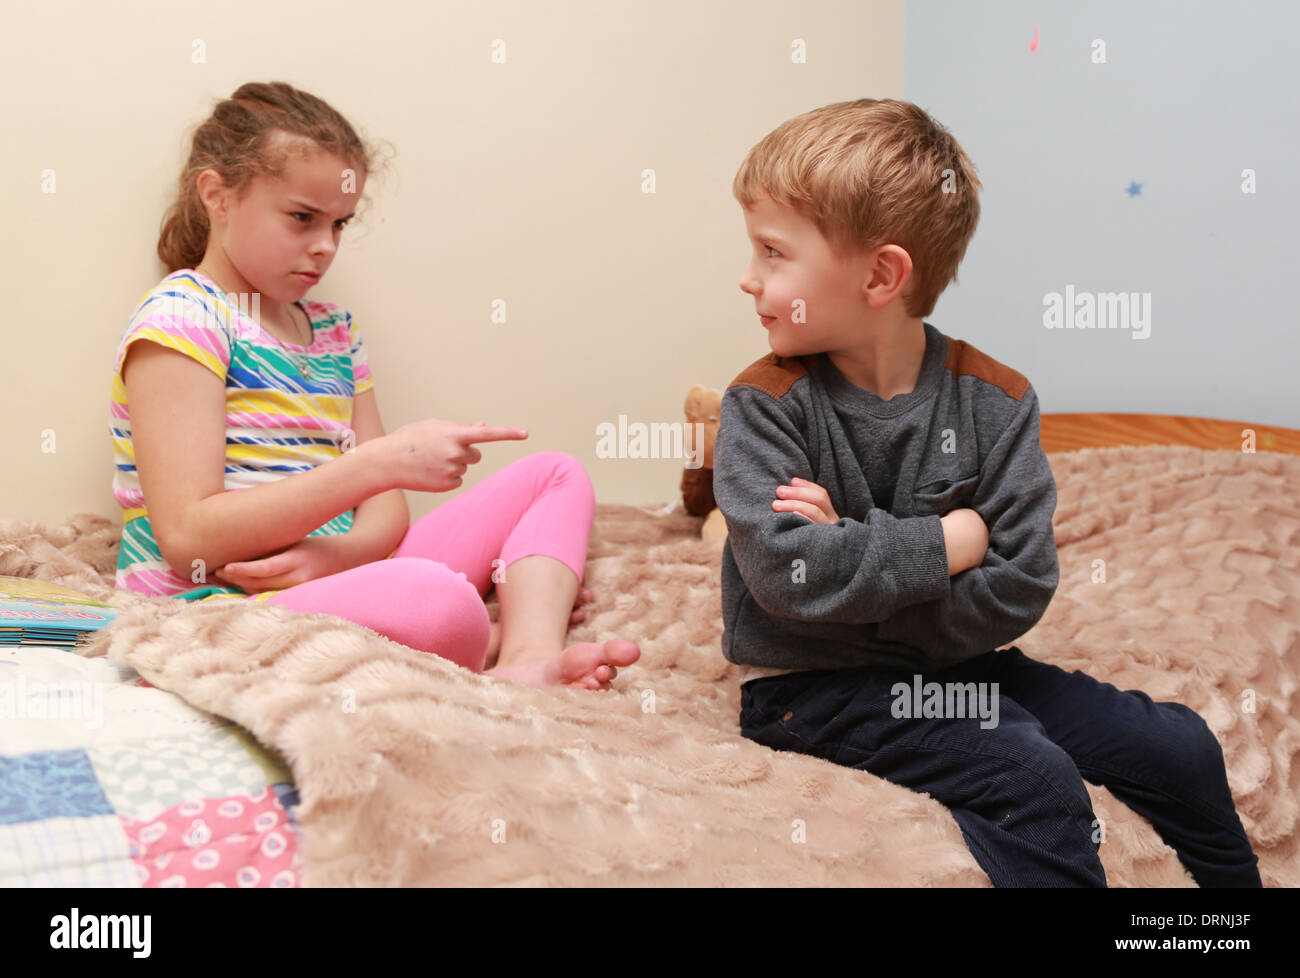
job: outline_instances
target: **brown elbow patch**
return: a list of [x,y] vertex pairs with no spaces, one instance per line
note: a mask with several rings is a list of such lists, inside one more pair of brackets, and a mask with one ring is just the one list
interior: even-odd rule
[[779,399],[785,395],[797,380],[807,375],[807,369],[800,359],[780,357],[774,353],[770,353],[752,364],[744,370],[733,380],[728,389],[741,386],[751,387]]
[[[1021,373],[999,362],[965,341],[947,337],[947,351],[944,366],[955,380],[964,375],[971,375],[1000,388],[1009,396],[1018,401],[1024,397],[1030,385],[1028,379]],[[807,375],[808,371],[801,358],[789,358],[770,353],[749,366],[732,381],[728,388],[744,386],[761,391],[779,399],[785,395],[796,381]]]
[[1018,401],[1023,398],[1030,384],[1024,375],[992,358],[964,341],[947,337],[947,351],[945,367],[955,380],[964,375],[971,375],[1000,388],[1009,396]]

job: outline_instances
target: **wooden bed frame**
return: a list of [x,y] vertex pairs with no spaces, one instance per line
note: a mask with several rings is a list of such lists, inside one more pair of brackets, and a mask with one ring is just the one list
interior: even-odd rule
[[1255,450],[1300,455],[1300,430],[1246,422],[1168,415],[1107,413],[1043,413],[1040,417],[1040,440],[1046,453],[1069,451],[1078,449],[1134,445],[1182,445],[1206,449],[1240,451],[1244,442],[1243,430],[1251,429],[1255,432]]

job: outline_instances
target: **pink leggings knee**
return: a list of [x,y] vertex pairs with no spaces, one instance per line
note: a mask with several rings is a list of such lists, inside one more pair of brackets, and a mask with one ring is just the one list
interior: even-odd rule
[[346,572],[300,584],[276,594],[268,601],[294,611],[332,614],[352,621],[411,648],[436,654],[477,672],[483,669],[490,636],[490,619],[482,598],[464,575],[428,558],[396,557],[364,564]]
[[545,555],[563,563],[582,581],[596,502],[591,481],[579,460],[564,452],[535,452],[509,465],[443,503],[410,526],[398,547],[388,557],[270,594],[252,596],[300,612],[328,614],[346,618],[413,649],[435,653],[476,671],[484,669],[491,625],[483,599],[493,587],[494,573],[527,556]]

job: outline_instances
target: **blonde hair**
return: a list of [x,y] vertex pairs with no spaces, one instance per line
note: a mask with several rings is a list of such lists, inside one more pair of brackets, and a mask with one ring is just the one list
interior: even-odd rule
[[207,212],[197,190],[197,176],[209,168],[216,171],[241,200],[248,193],[256,176],[282,177],[290,158],[307,154],[313,147],[340,156],[357,173],[358,183],[371,172],[377,156],[374,147],[364,142],[343,116],[322,100],[283,82],[246,83],[214,107],[210,117],[198,125],[193,134],[189,156],[180,176],[177,195],[163,219],[156,252],[170,272],[199,265],[206,252],[210,230]]
[[733,195],[747,209],[764,197],[789,206],[814,224],[839,256],[861,255],[883,244],[896,244],[908,252],[914,266],[903,306],[910,317],[930,316],[941,292],[957,277],[957,269],[978,222],[980,183],[970,159],[950,133],[914,103],[889,99],[863,99],[826,105],[782,123],[749,151],[733,182]]

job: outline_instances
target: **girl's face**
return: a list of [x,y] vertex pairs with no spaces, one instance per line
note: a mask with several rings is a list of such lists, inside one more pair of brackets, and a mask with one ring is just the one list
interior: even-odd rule
[[[212,229],[203,265],[222,277],[221,285],[232,291],[260,292],[265,302],[292,302],[303,297],[328,270],[336,254],[342,229],[355,212],[355,203],[364,190],[365,176],[350,169],[344,159],[318,150],[305,157],[291,157],[281,178],[257,176],[242,199],[218,191],[204,198],[211,203]],[[297,273],[316,273],[317,279],[307,278]]]

